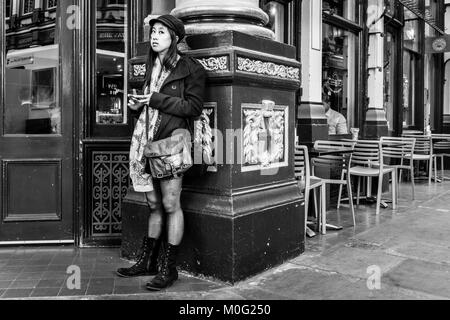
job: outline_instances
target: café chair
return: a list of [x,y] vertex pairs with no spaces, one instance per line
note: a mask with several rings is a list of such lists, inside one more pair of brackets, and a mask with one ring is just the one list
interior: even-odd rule
[[309,203],[310,192],[311,190],[315,191],[316,189],[320,188],[320,215],[317,211],[316,200],[316,193],[314,192],[315,215],[318,222],[318,226],[320,226],[320,220],[322,220],[322,233],[325,234],[326,232],[326,220],[324,221],[325,216],[326,212],[326,191],[324,182],[319,178],[310,175],[310,164],[308,150],[306,146],[302,145],[295,145],[295,157],[294,161],[295,165],[295,176],[298,181],[298,184],[301,190],[305,197],[305,227],[307,230],[307,222]]
[[[347,186],[347,190],[349,197],[349,204],[353,219],[353,223],[354,227],[356,224],[353,201],[351,182],[348,176],[345,179],[345,172],[352,157],[351,153],[347,154],[324,155],[312,158],[311,162],[312,168],[312,175],[316,177],[316,168],[320,168],[331,169],[330,173],[340,177],[340,179],[325,178],[321,178],[325,185],[331,184],[340,185],[340,190],[339,195],[341,195],[343,186]],[[314,149],[319,150],[325,150],[330,151],[344,149],[349,149],[353,150],[356,142],[350,141],[333,141],[317,140],[314,145]],[[339,210],[341,202],[339,197],[337,207]],[[324,219],[326,219],[326,215]]]
[[415,194],[414,161],[413,156],[415,148],[416,138],[396,137],[382,137],[381,142],[383,153],[383,157],[387,160],[391,161],[396,161],[396,163],[391,163],[387,165],[396,169],[399,176],[399,183],[401,183],[401,179],[403,170],[409,170],[410,172],[412,191],[412,199],[415,200]]
[[416,139],[413,156],[413,161],[415,162],[426,161],[428,164],[428,176],[429,184],[431,184],[432,175],[433,169],[433,162],[435,159],[433,153],[432,137],[425,135],[409,135],[403,134],[402,137],[407,138],[412,138]]
[[441,164],[441,176],[442,182],[445,178],[445,174],[444,172],[445,168],[444,163],[444,158],[446,157],[450,157],[450,135],[448,134],[442,134],[440,135],[436,135],[436,139],[432,138],[433,144],[433,152],[435,172],[435,181],[436,179],[436,174],[438,169],[437,166],[437,160],[439,157]]
[[393,209],[397,209],[397,177],[395,168],[386,166],[383,159],[383,152],[381,144],[381,141],[373,140],[358,140],[355,145],[349,167],[348,174],[349,175],[348,179],[350,180],[352,176],[358,177],[358,201],[359,199],[359,194],[361,178],[371,178],[378,177],[378,190],[376,200],[377,200],[376,207],[376,215],[379,215],[381,202],[383,181],[384,175],[391,174],[392,178],[392,197]]

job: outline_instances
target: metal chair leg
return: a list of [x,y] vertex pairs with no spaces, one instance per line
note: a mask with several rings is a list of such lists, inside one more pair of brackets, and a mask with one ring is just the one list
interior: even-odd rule
[[327,226],[326,207],[326,185],[324,182],[321,187],[320,193],[321,201],[321,211],[322,217],[321,221],[322,225],[322,234],[324,235],[326,234]]
[[383,175],[382,173],[379,177],[378,186],[377,198],[376,211],[376,212],[377,217],[380,213],[381,200],[382,194]]
[[352,191],[351,180],[349,179],[347,179],[347,188],[348,192],[349,202],[350,207],[353,219],[353,225],[356,226],[355,212],[354,208],[353,199]]
[[412,192],[412,199],[415,200],[415,185],[414,170],[414,166],[411,166],[410,170],[411,174],[411,178]]

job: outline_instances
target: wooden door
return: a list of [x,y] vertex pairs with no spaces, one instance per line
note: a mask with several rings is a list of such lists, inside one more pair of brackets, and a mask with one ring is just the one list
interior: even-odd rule
[[6,12],[15,8],[2,1],[0,5],[0,33],[1,37],[0,84],[0,163],[2,179],[0,185],[0,244],[9,243],[74,243],[73,213],[74,203],[73,188],[74,174],[74,161],[73,130],[75,82],[73,36],[74,31],[70,23],[64,23],[71,19],[66,6],[73,1],[56,2],[40,1],[45,8],[36,9],[23,7],[17,12]]

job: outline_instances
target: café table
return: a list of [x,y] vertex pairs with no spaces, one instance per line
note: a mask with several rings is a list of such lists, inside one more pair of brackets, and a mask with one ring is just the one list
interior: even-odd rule
[[[311,159],[319,157],[327,156],[331,156],[342,155],[344,156],[345,165],[348,166],[349,162],[350,156],[353,152],[353,149],[349,148],[341,147],[343,148],[309,148],[309,155]],[[343,229],[343,227],[330,224],[327,223],[326,226],[327,230],[334,231],[338,231]],[[313,231],[307,226],[307,236],[311,237],[315,236],[315,232]],[[319,226],[317,222],[312,222],[308,221],[308,225],[314,225],[318,230]]]

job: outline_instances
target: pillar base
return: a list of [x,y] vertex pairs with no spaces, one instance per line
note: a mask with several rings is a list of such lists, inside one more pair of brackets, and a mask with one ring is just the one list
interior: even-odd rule
[[367,112],[366,116],[366,120],[364,124],[364,137],[367,139],[378,139],[383,136],[388,136],[388,124],[386,119],[386,115],[383,109],[370,108]]
[[328,126],[327,119],[325,115],[323,105],[320,103],[306,103],[308,102],[300,104],[297,114],[297,134],[299,139],[299,143],[307,146],[312,147],[316,140],[328,140],[329,137],[328,132]]
[[[251,195],[233,197],[225,196],[214,196],[191,191],[183,192],[182,202],[185,218],[185,234],[180,250],[178,262],[181,269],[193,274],[209,277],[230,283],[240,281],[281,264],[300,255],[305,250],[304,221],[304,205],[295,182],[294,184],[262,192],[256,192]],[[130,190],[123,202],[122,209],[124,213],[122,219],[123,230],[122,236],[121,257],[134,261],[137,256],[142,243],[142,238],[147,234],[148,226],[149,208],[142,194]],[[252,203],[264,203],[263,199],[269,199],[281,204],[272,207],[264,205],[253,211]],[[198,211],[199,207],[203,207],[204,211]]]

